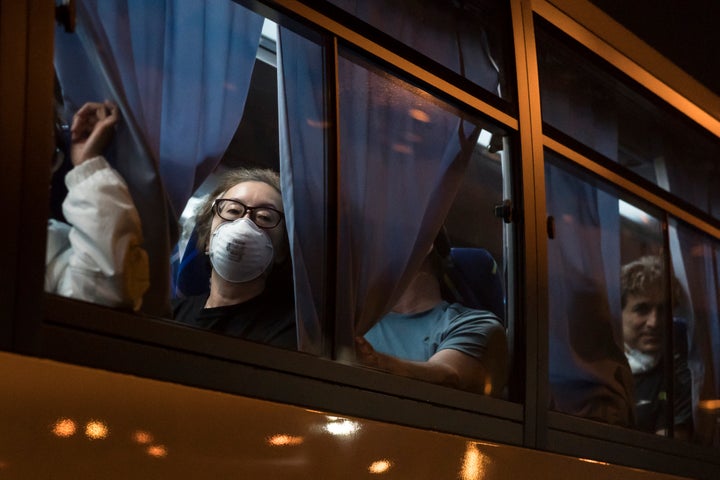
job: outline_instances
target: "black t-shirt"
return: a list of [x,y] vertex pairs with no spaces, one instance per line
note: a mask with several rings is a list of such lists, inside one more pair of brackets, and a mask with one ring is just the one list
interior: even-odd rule
[[173,302],[173,317],[175,321],[188,325],[249,340],[283,348],[292,349],[297,349],[295,318],[292,303],[287,299],[275,298],[267,289],[262,294],[245,302],[234,305],[210,308],[204,308],[209,294],[187,297]]
[[[638,429],[654,433],[667,428],[667,420],[665,411],[668,405],[667,383],[665,379],[664,365],[662,361],[656,367],[647,372],[634,375],[636,399],[636,423]],[[676,352],[674,359],[675,370],[674,379],[674,403],[673,407],[674,425],[692,428],[691,375],[687,365],[687,359]]]

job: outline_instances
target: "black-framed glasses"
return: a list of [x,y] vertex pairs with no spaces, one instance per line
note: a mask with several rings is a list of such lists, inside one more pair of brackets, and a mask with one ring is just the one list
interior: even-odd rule
[[233,199],[225,199],[221,198],[214,201],[213,206],[213,210],[222,220],[233,221],[243,217],[248,214],[250,219],[259,227],[265,229],[270,229],[274,228],[283,220],[284,216],[283,212],[271,207],[264,206],[256,207],[251,207]]

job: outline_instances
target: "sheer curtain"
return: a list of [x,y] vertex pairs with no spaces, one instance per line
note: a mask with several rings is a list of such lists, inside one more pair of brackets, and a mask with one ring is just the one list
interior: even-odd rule
[[338,276],[336,343],[340,349],[352,346],[354,336],[364,334],[392,307],[429,250],[454,198],[480,131],[479,127],[462,118],[461,114],[424,92],[418,90],[344,51],[339,60],[340,162],[339,181]]
[[546,169],[547,211],[555,220],[555,238],[548,241],[549,294],[549,371],[552,396],[551,405],[555,410],[611,423],[630,426],[633,416],[633,379],[623,352],[620,319],[620,244],[618,199],[598,189],[559,167],[548,162]]
[[[546,153],[546,190],[548,215],[555,219],[555,238],[548,241],[549,295],[549,371],[552,396],[551,405],[556,410],[612,423],[630,425],[633,417],[633,379],[623,352],[621,323],[620,274],[620,219],[618,198],[582,180],[578,175],[547,162],[553,155]],[[543,78],[542,105],[544,119],[551,119],[554,126],[610,158],[617,161],[618,141],[617,121],[612,111],[587,96],[582,84],[557,81],[553,74]]]
[[170,250],[177,236],[176,221],[187,199],[220,159],[236,128],[243,111],[263,21],[261,17],[232,2],[221,0],[198,2],[191,0],[144,1],[140,0],[80,0],[77,4],[77,35],[70,35],[59,31],[56,35],[56,67],[67,103],[78,109],[85,101],[111,99],[120,105],[122,120],[114,145],[114,165],[128,182],[142,219],[147,248],[151,257],[151,290],[146,296],[143,311],[162,315],[168,312]]
[[[674,274],[678,279],[687,295],[679,312],[674,312],[677,322],[681,322],[687,338],[675,338],[676,342],[688,342],[680,347],[687,350],[688,365],[692,374],[692,400],[695,428],[700,440],[706,442],[714,433],[715,419],[704,418],[697,408],[703,400],[716,399],[720,393],[720,301],[720,288],[717,261],[717,244],[707,237],[672,218],[669,230],[669,244]],[[697,146],[665,140],[662,144],[664,153],[671,157],[661,156],[654,163],[658,185],[671,192],[680,192],[695,206],[717,216],[717,189],[709,188],[713,183],[713,171],[702,172],[708,165],[697,151]],[[677,161],[688,157],[697,156],[696,162]],[[704,182],[695,181],[699,177],[706,177]]]
[[720,304],[717,256],[718,246],[707,237],[677,222],[671,222],[670,231],[670,244],[674,273],[687,293],[686,302],[674,313],[677,317],[674,321],[682,323],[683,331],[687,333],[687,338],[676,338],[675,342],[686,342],[686,345],[676,345],[676,350],[687,350],[687,360],[692,376],[692,400],[695,429],[699,442],[711,443],[716,427],[716,419],[711,416],[704,416],[702,409],[703,401],[717,399],[720,391]]
[[387,32],[398,40],[494,94],[503,96],[510,92],[501,92],[503,73],[500,68],[503,58],[496,51],[502,48],[495,36],[489,35],[486,27],[497,27],[496,36],[505,18],[504,2],[478,0],[458,2],[438,2],[434,0],[386,0],[381,2],[362,0],[330,0],[330,2],[349,12],[383,32]]
[[281,177],[287,229],[292,257],[295,282],[296,317],[300,350],[319,355],[330,355],[331,344],[323,333],[320,313],[323,309],[323,297],[325,255],[327,242],[325,213],[327,201],[325,187],[326,183],[334,179],[327,179],[326,168],[328,143],[326,137],[329,126],[326,109],[323,47],[283,27],[279,27],[278,44],[278,94]]
[[[337,259],[328,258],[328,265],[337,265],[337,284],[328,286],[336,291],[336,313],[333,338],[324,338],[317,313],[323,284],[321,234],[325,202],[334,202],[322,186],[327,179],[324,162],[328,159],[324,132],[331,118],[325,111],[323,78],[319,73],[320,49],[300,37],[281,30],[280,40],[280,100],[281,160],[286,208],[292,211],[288,222],[297,292],[300,345],[306,351],[327,351],[328,342],[334,341],[337,358],[350,359],[354,336],[363,334],[388,311],[408,280],[408,275],[419,267],[447,213],[480,130],[456,111],[424,93],[344,52],[338,62],[339,104],[339,148],[337,238],[328,238],[326,242],[337,242]],[[336,219],[328,219],[331,227]]]

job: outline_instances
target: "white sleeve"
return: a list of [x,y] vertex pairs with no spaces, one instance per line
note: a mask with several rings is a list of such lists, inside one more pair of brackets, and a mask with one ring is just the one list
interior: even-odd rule
[[54,268],[46,273],[54,277],[49,282],[46,277],[46,287],[57,294],[108,306],[140,309],[143,295],[149,286],[149,267],[147,254],[142,247],[143,239],[140,218],[124,180],[107,162],[104,158],[99,156],[84,162],[70,171],[65,178],[68,194],[63,204],[63,212],[71,227],[68,234],[69,248],[57,256]]

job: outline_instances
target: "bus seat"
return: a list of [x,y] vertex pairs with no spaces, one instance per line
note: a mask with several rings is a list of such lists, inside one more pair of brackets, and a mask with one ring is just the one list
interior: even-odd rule
[[490,311],[499,317],[501,321],[505,323],[505,305],[503,284],[497,264],[492,256],[485,248],[466,248],[454,247],[450,248],[446,259],[443,278],[444,289],[449,291],[454,300],[468,307]]
[[209,281],[211,273],[211,268],[207,256],[197,246],[197,232],[194,228],[179,262],[173,262],[173,298],[190,296],[202,294],[209,291]]

